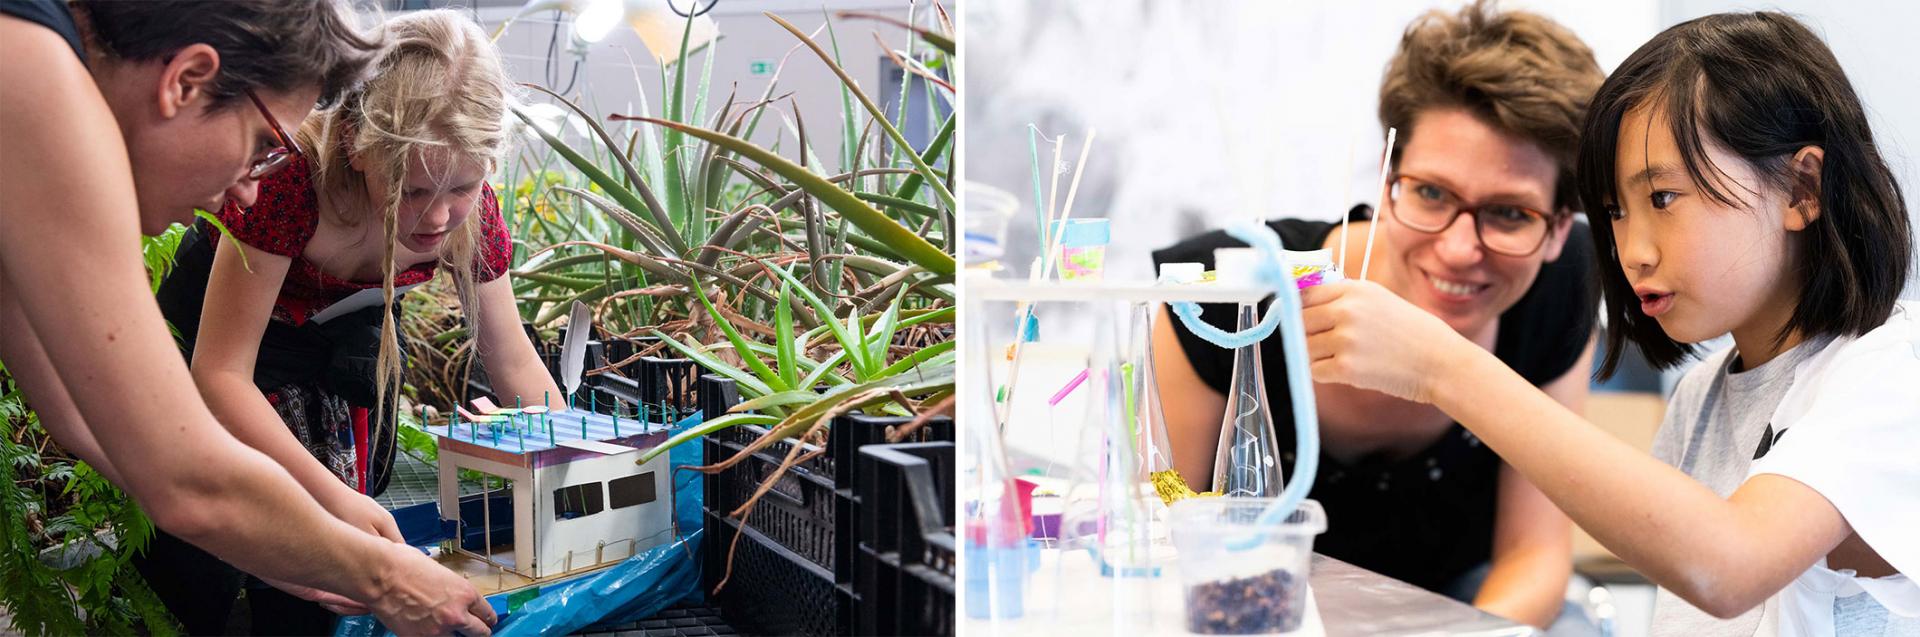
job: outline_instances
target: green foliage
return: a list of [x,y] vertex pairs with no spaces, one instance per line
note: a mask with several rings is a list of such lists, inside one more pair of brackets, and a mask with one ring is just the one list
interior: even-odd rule
[[[835,312],[879,310],[897,293],[906,291],[903,310],[922,309],[953,301],[953,203],[949,175],[935,167],[952,165],[954,118],[948,117],[928,147],[916,152],[869,97],[840,70],[836,56],[797,30],[793,35],[843,82],[797,90],[842,92],[839,166],[830,169],[819,161],[799,113],[778,117],[791,123],[770,149],[749,143],[764,115],[775,106],[785,60],[754,99],[709,99],[708,69],[685,69],[698,61],[671,62],[661,70],[662,111],[657,117],[643,101],[637,113],[600,116],[572,100],[535,86],[584,124],[585,140],[567,140],[565,129],[542,124],[529,111],[515,111],[516,119],[539,141],[507,166],[503,209],[523,246],[513,274],[523,318],[546,330],[578,299],[596,307],[596,324],[611,333],[632,336],[658,329],[716,341],[722,334],[697,319],[706,308],[689,290],[701,286],[710,299],[729,299],[728,310],[756,323],[774,321],[779,283],[768,280],[754,258],[792,265],[814,295],[832,300]],[[923,66],[945,68],[946,56],[931,29],[914,29]],[[818,312],[795,306],[795,316],[803,326],[819,326]]]
[[437,443],[434,437],[422,428],[422,424],[410,413],[402,413],[399,417],[399,425],[396,430],[397,434],[397,443],[403,451],[428,464],[437,466]]

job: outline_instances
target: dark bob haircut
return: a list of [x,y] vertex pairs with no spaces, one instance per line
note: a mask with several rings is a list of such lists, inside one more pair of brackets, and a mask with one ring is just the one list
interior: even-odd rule
[[[1854,90],[1829,48],[1807,26],[1780,12],[1707,15],[1666,29],[1632,54],[1599,88],[1586,119],[1575,172],[1580,196],[1588,211],[1609,210],[1617,200],[1616,151],[1620,125],[1626,113],[1648,102],[1662,106],[1692,182],[1713,199],[1734,207],[1741,204],[1706,176],[1720,173],[1705,153],[1707,136],[1747,161],[1772,187],[1788,190],[1796,185],[1788,162],[1799,148],[1818,145],[1825,152],[1818,185],[1820,215],[1799,237],[1801,256],[1791,275],[1800,287],[1799,301],[1776,339],[1790,336],[1857,335],[1879,326],[1889,317],[1909,273],[1912,245],[1908,215],[1899,187],[1875,146],[1865,113]],[[1611,377],[1629,340],[1638,346],[1656,369],[1670,368],[1695,353],[1694,346],[1674,341],[1643,311],[1621,268],[1612,226],[1601,216],[1591,226],[1609,329],[1599,378]]]
[[321,90],[318,103],[329,105],[365,78],[385,46],[379,29],[360,30],[347,0],[80,0],[73,5],[84,11],[92,32],[91,42],[107,55],[134,62],[168,58],[186,46],[205,42],[220,55],[220,68],[211,88],[216,110],[246,103],[241,97],[247,89],[284,92],[317,84]]

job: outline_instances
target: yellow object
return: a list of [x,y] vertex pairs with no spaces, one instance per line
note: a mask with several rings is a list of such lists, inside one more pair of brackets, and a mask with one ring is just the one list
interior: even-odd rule
[[1194,497],[1216,497],[1221,495],[1217,492],[1194,492],[1176,470],[1167,470],[1150,473],[1150,480],[1154,486],[1155,490],[1165,504],[1170,505],[1179,500]]

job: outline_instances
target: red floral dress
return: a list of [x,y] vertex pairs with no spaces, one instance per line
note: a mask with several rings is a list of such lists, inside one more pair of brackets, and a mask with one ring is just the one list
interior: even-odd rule
[[[261,181],[255,205],[245,210],[231,201],[216,215],[237,240],[257,249],[293,259],[272,311],[272,321],[285,327],[270,327],[263,341],[264,349],[277,334],[298,333],[285,328],[306,328],[330,307],[364,291],[381,289],[381,281],[349,281],[327,274],[302,255],[318,229],[320,212],[310,164],[298,157],[285,168]],[[391,467],[394,431],[391,422],[368,423],[369,405],[346,399],[325,382],[294,382],[261,387],[269,401],[306,449],[351,487],[373,496],[383,490]],[[490,281],[506,273],[512,260],[513,245],[492,187],[484,186],[475,220],[482,224],[480,242],[473,268],[476,283]],[[432,280],[440,264],[429,261],[395,273],[395,292]],[[362,311],[362,316],[379,316]]]
[[[309,163],[298,157],[280,171],[262,180],[254,206],[243,209],[230,199],[217,216],[240,242],[267,252],[294,259],[274,308],[274,319],[300,326],[330,305],[364,289],[380,289],[382,282],[352,282],[328,275],[302,256],[318,227],[320,211]],[[492,186],[484,186],[477,216],[482,225],[481,244],[474,268],[475,282],[491,281],[507,271],[511,263],[513,245]],[[438,269],[432,261],[395,273],[395,288],[408,287],[429,281]]]

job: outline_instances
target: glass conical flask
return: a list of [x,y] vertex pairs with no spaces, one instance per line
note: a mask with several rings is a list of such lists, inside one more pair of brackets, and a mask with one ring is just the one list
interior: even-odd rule
[[[958,420],[968,443],[963,447],[961,487],[965,520],[961,526],[965,544],[960,568],[966,589],[966,613],[971,618],[1006,621],[1023,616],[1031,562],[1029,551],[1026,507],[1020,489],[1010,469],[992,401],[993,381],[985,346],[975,348],[975,357],[967,362],[967,382],[962,386],[969,400]],[[966,319],[967,338],[976,343],[987,343],[984,315],[976,312]]]
[[[1095,313],[1095,344],[1089,352],[1086,383],[1079,390],[1085,398],[1084,423],[1079,430],[1062,520],[1055,596],[1059,599],[1079,598],[1075,606],[1083,612],[1104,616],[1116,626],[1151,627],[1154,585],[1165,556],[1156,554],[1152,533],[1155,522],[1154,507],[1165,508],[1149,489],[1133,424],[1126,419],[1124,377],[1118,334],[1124,333],[1124,306],[1116,305]],[[1070,571],[1086,574],[1070,579],[1065,574]]]
[[[1259,344],[1255,342],[1235,350],[1226,408],[1213,468],[1213,490],[1227,497],[1277,497],[1283,488],[1282,471],[1265,386]],[[1238,312],[1238,330],[1243,331],[1254,327],[1259,321],[1257,304],[1241,303]]]
[[1177,500],[1197,495],[1173,466],[1171,445],[1167,433],[1163,407],[1158,392],[1154,366],[1153,325],[1160,308],[1159,303],[1136,303],[1130,309],[1129,335],[1126,342],[1129,349],[1127,360],[1120,368],[1125,391],[1123,407],[1127,421],[1133,425],[1135,436],[1139,443],[1139,462],[1164,505],[1170,505]]

